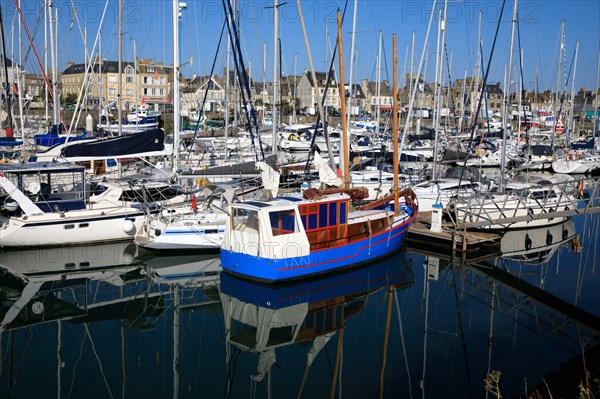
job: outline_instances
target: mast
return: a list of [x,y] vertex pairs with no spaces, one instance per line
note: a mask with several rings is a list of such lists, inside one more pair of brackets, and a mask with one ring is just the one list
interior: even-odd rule
[[[84,24],[84,40],[83,38],[84,46],[84,69],[86,76],[88,72],[88,63],[91,64],[91,59],[89,60],[88,61],[87,40],[87,20]],[[89,80],[85,79],[84,82],[85,87],[86,85],[84,97],[85,99],[85,109],[87,115],[87,105],[88,101],[87,97],[88,89],[90,82]],[[93,74],[93,70],[92,68],[92,72]]]
[[[597,97],[600,92],[599,88],[600,76],[600,47],[599,45],[598,54],[598,61],[597,66],[596,83],[595,88]],[[598,115],[598,105],[594,108],[594,115],[592,119],[594,121],[593,136],[595,138],[597,134],[598,128],[598,124],[599,120]],[[596,104],[599,104],[599,102],[596,102]]]
[[[380,117],[381,99],[380,94],[381,96],[381,65],[382,43],[382,29],[379,32],[378,50],[377,61],[377,68],[376,79],[377,79],[376,86],[377,98],[376,121],[375,132],[378,136],[380,127]],[[393,144],[396,145],[396,143]]]
[[97,79],[98,85],[98,123],[101,123],[102,119],[102,112],[104,101],[103,102],[105,90],[104,89],[104,83],[105,85],[103,74],[102,44],[102,31],[103,30],[99,29],[98,54],[97,59],[99,64],[98,71],[98,75]]
[[443,61],[444,59],[443,52],[446,28],[445,30],[447,7],[448,1],[446,0],[444,4],[444,8],[443,15],[439,14],[438,35],[437,46],[435,82],[436,92],[434,115],[434,121],[435,137],[433,154],[432,175],[433,179],[437,179],[438,146],[438,142],[440,126],[441,98],[442,87]]
[[263,63],[262,67],[263,77],[263,89],[262,93],[263,93],[262,99],[263,98],[262,110],[261,112],[263,121],[263,123],[266,116],[266,103],[269,98],[267,88],[266,68],[267,58],[267,44],[265,41],[263,44]]
[[556,100],[557,108],[560,101],[560,78],[561,72],[562,54],[564,50],[564,40],[563,42],[564,35],[564,27],[565,23],[564,18],[561,22],[561,27],[559,41],[560,39],[560,44],[559,55],[557,70],[556,96]]
[[[136,85],[135,96],[135,105],[138,110],[139,110],[138,106],[139,100],[139,92],[137,86],[137,75],[138,67],[137,63],[136,44],[136,40],[133,40],[133,52],[134,72],[135,77],[136,75],[136,80],[135,87]],[[136,118],[136,123],[139,123],[139,118]]]
[[[48,58],[47,54],[48,50],[48,7],[47,2],[48,1],[44,0],[44,73],[47,73],[48,69]],[[47,123],[49,118],[48,97],[48,91],[46,87],[44,91],[45,105],[45,116],[44,123],[47,128]]]
[[2,50],[2,62],[4,69],[4,75],[6,88],[7,108],[8,115],[7,118],[8,122],[8,126],[6,129],[8,137],[12,137],[13,133],[12,107],[11,100],[11,92],[9,80],[7,64],[6,49],[4,33],[4,25],[1,7],[0,4],[0,35]]
[[[324,109],[322,104],[315,70],[309,43],[301,5],[300,0],[296,0],[298,11],[299,18],[301,23],[305,45],[309,62],[309,65],[311,69],[311,75],[313,83],[313,89],[315,92],[315,96],[319,112],[324,129],[325,127],[325,116]],[[328,135],[325,136],[326,139],[330,164],[335,171],[336,169],[333,154],[333,150],[329,144]],[[342,155],[340,152],[340,156]]]
[[[576,43],[575,54],[574,59],[572,83],[571,91],[570,106],[570,116],[572,127],[573,125],[572,133],[575,131],[574,126],[575,128],[574,109],[575,84],[575,82],[577,63],[579,46],[579,42],[577,39]],[[565,127],[568,128],[568,126]]]
[[[23,110],[24,106],[23,101],[23,85],[22,78],[24,77],[23,70],[22,47],[22,27],[23,23],[18,23],[18,43],[19,65],[22,67],[17,69],[13,68],[13,72],[18,71],[15,81],[17,85],[18,96],[19,106],[19,116],[21,135],[24,139],[24,121]],[[18,3],[19,9],[21,9],[21,0],[19,0]]]
[[[228,139],[229,123],[229,112],[230,90],[230,69],[231,47],[231,39],[229,35],[227,35],[227,46],[226,69],[226,78],[225,103],[225,111],[224,140],[226,144]],[[225,146],[225,159],[227,159],[227,143]],[[265,105],[263,100],[263,107]],[[229,22],[226,23],[229,24]],[[230,27],[227,28],[230,29]],[[203,111],[204,110],[198,110]]]
[[[482,71],[483,66],[481,62],[482,57],[481,54],[481,30],[482,12],[480,9],[478,20],[478,28],[477,51],[477,56],[475,76],[473,93],[478,94],[479,92],[479,84],[480,78]],[[473,114],[474,109],[473,108],[473,104],[474,106],[478,100],[479,102],[479,97],[473,97],[473,101],[471,101],[471,114]],[[472,115],[473,119],[473,121],[477,121],[480,115]]]
[[118,122],[118,136],[122,136],[122,37],[123,33],[122,18],[122,14],[123,0],[119,0],[118,21],[118,89],[117,100]]
[[57,62],[56,27],[57,15],[53,11],[53,1],[49,0],[48,3],[50,18],[50,36],[51,52],[52,74],[53,105],[53,125],[57,126],[59,123],[59,106],[60,108],[58,93],[58,75],[57,70],[58,66]]
[[[413,84],[414,64],[414,60],[415,46],[416,34],[414,30],[412,33],[411,53],[410,70],[409,89],[409,93],[412,93],[413,88]],[[414,83],[418,83],[418,80],[417,82]]]
[[[345,89],[344,66],[343,59],[342,36],[342,30],[341,13],[338,9],[337,16],[338,42],[338,56],[340,72],[339,87],[341,110],[340,119],[342,127],[342,147],[340,151],[340,162],[347,157],[349,153],[347,121],[346,116]],[[349,163],[346,161],[340,166],[343,170],[343,179],[345,188],[349,188]]]
[[505,99],[504,104],[503,121],[502,125],[503,129],[502,143],[501,162],[500,189],[504,189],[505,184],[506,152],[508,125],[508,115],[510,108],[510,86],[513,57],[514,37],[517,20],[518,0],[514,1],[513,11],[509,57],[509,62],[507,70]]
[[292,106],[292,123],[296,123],[297,119],[296,112],[296,86],[297,86],[296,82],[297,54],[296,52],[294,55],[294,83],[293,87]]
[[277,154],[278,145],[277,140],[278,112],[279,92],[279,63],[278,59],[279,55],[279,23],[278,0],[274,0],[274,43],[273,66],[273,95],[272,118],[272,154]]
[[394,191],[394,211],[395,215],[399,214],[398,198],[399,194],[399,180],[398,176],[399,172],[398,126],[398,112],[397,89],[397,44],[396,33],[393,36],[393,95],[392,99],[393,125],[393,161],[394,175],[393,179]]
[[173,106],[174,111],[173,116],[173,138],[174,146],[173,173],[176,173],[179,162],[179,148],[180,120],[179,81],[179,17],[180,9],[178,0],[172,0],[172,7],[173,39],[173,69],[174,77]]
[[[354,0],[353,17],[353,24],[351,38],[350,64],[349,79],[349,107],[351,107],[353,103],[352,101],[353,95],[353,83],[354,63],[355,41],[356,35],[357,13],[358,0]],[[351,112],[347,112],[346,121],[346,126],[350,125]]]

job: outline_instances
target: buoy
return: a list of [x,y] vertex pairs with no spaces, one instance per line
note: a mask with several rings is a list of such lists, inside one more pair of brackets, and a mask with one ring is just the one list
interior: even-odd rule
[[7,198],[4,205],[5,209],[9,211],[10,212],[16,212],[19,207],[19,206],[18,202],[11,198]]
[[196,195],[192,194],[191,205],[191,207],[192,211],[196,212],[198,208],[197,205],[197,199]]
[[91,114],[88,114],[85,121],[86,131],[88,133],[93,133],[94,120]]
[[122,224],[122,228],[125,233],[129,235],[133,235],[135,232],[135,226],[132,220],[128,218],[127,218],[125,219],[124,219]]

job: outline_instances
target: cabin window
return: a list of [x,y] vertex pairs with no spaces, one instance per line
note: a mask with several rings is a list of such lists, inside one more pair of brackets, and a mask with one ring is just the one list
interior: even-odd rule
[[340,224],[345,224],[346,222],[346,214],[347,216],[346,208],[346,204],[345,202],[341,202],[340,205]]
[[81,223],[80,225],[79,223],[79,228],[85,228],[89,227],[89,223]]
[[294,210],[288,210],[269,212],[269,218],[273,236],[275,236],[294,233],[298,231],[295,216]]
[[234,208],[233,215],[233,226],[234,230],[239,231],[244,231],[248,232],[252,231],[258,234],[258,211],[254,210]]
[[327,215],[327,211],[328,207],[327,204],[321,204],[319,208],[319,228],[327,227],[328,226],[327,219],[328,221]]
[[317,228],[317,214],[309,214],[308,217],[308,229],[310,229],[312,230]]
[[67,225],[65,225],[64,228],[66,230],[70,230],[75,228],[75,225],[71,224]]
[[332,203],[330,204],[329,205],[329,225],[332,226],[337,224],[337,208],[336,203]]
[[282,327],[272,327],[269,332],[268,343],[267,341],[267,346],[280,345],[286,343],[291,342],[294,337],[294,326],[284,326]]

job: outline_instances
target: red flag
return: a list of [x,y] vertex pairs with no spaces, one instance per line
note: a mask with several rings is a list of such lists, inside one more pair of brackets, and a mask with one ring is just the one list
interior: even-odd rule
[[155,68],[154,79],[158,81],[159,77],[158,70],[159,69]]
[[12,85],[12,90],[15,95],[19,94],[18,93],[18,92],[17,88],[15,84]]

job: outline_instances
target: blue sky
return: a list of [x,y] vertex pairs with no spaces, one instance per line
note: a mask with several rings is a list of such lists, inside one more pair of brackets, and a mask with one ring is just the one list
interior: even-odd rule
[[[540,89],[556,88],[560,30],[561,20],[565,20],[566,62],[571,66],[576,39],[581,43],[575,74],[575,87],[595,88],[600,42],[600,2],[592,0],[565,1],[561,0],[521,0],[519,4],[519,22],[524,60],[523,72],[526,87],[534,88],[536,80]],[[383,32],[384,61],[381,73],[383,79],[392,80],[392,34],[397,34],[399,74],[410,68],[410,52],[406,57],[413,31],[416,37],[414,61],[416,69],[421,54],[433,1],[359,0],[357,17],[355,82],[364,78],[375,80],[379,30]],[[447,34],[447,47],[452,60],[450,75],[452,80],[473,74],[477,56],[478,14],[482,12],[482,34],[485,62],[489,56],[501,6],[501,1],[466,0],[449,2]],[[124,30],[123,46],[124,60],[132,60],[134,39],[138,56],[172,64],[172,2],[161,0],[124,0]],[[186,76],[209,73],[224,18],[220,0],[188,0],[180,25],[182,63],[193,61],[182,68]],[[87,25],[88,46],[90,50],[97,32],[105,2],[93,0],[59,0],[54,2],[59,12],[59,67],[64,70],[67,61],[82,62],[84,53],[81,30]],[[272,1],[239,0],[243,50],[246,64],[251,64],[253,77],[263,80],[263,43],[267,43],[266,77],[271,82],[273,74],[273,16]],[[302,0],[302,7],[315,67],[319,71],[325,70],[326,44],[326,24],[329,31],[329,44],[334,47],[337,34],[336,8],[343,9],[345,1],[333,0],[312,1]],[[309,65],[295,0],[280,0],[280,26],[284,74],[300,73]],[[509,53],[512,2],[507,0],[490,72],[490,82],[503,81]],[[117,23],[118,0],[110,0],[102,30],[102,54],[105,59],[117,60]],[[43,51],[43,31],[42,16],[42,0],[21,0],[23,12],[37,49]],[[2,0],[8,55],[18,61],[18,45],[11,40],[17,36],[14,0]],[[353,8],[354,0],[350,0],[343,28],[343,44],[347,77],[349,69]],[[427,81],[433,81],[437,26],[434,20],[428,44]],[[226,45],[222,45],[216,66],[219,73],[225,65]],[[28,71],[40,72],[31,53],[25,64]],[[73,3],[77,9],[77,19],[73,20]],[[518,46],[515,40],[515,58]]]

